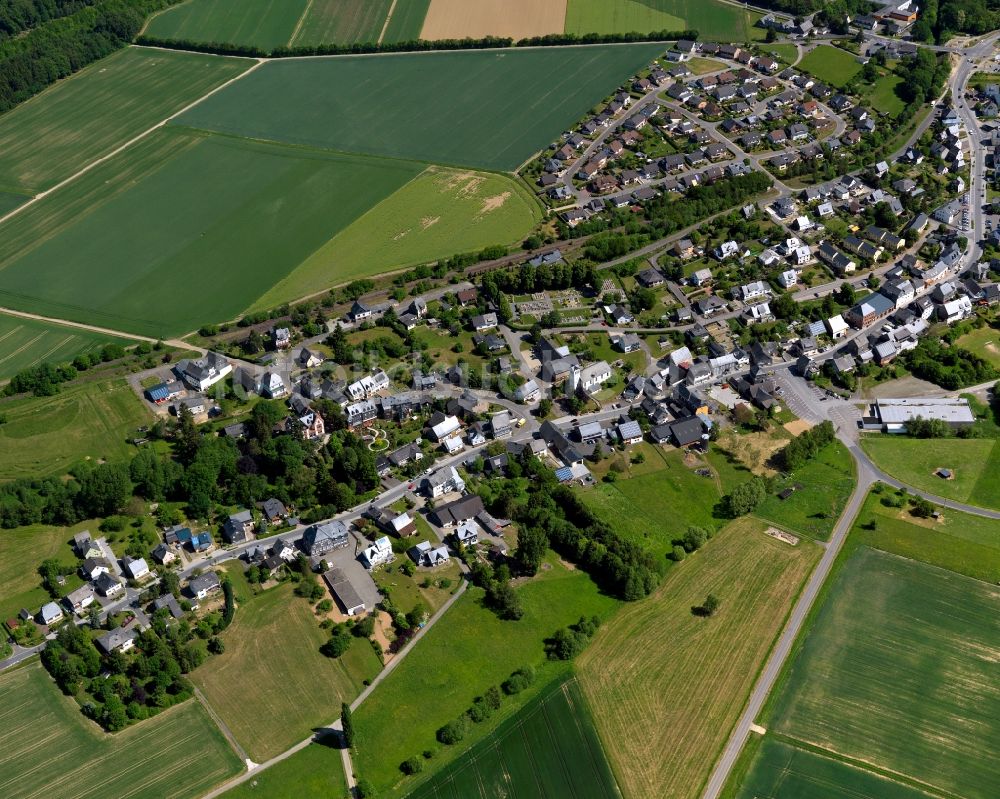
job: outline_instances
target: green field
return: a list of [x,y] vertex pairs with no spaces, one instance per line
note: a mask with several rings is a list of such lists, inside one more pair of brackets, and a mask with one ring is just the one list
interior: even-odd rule
[[972,331],[962,336],[955,342],[957,346],[964,348],[973,352],[988,361],[994,366],[1000,368],[1000,331],[990,326],[986,326]]
[[71,361],[75,356],[97,350],[107,343],[130,345],[132,341],[89,331],[0,313],[0,380],[7,378],[26,368],[45,362],[60,362]]
[[291,41],[291,46],[311,46],[329,43],[344,44],[378,41],[393,0],[312,0]]
[[862,65],[852,53],[827,45],[819,45],[804,56],[796,68],[810,74],[822,81],[836,87],[843,87],[862,69]]
[[51,397],[21,399],[0,404],[0,413],[6,416],[6,422],[0,426],[0,480],[62,474],[75,463],[85,459],[109,459],[122,458],[135,451],[126,440],[135,436],[137,427],[151,422],[152,417],[124,379],[76,384]]
[[192,700],[113,735],[106,734],[82,715],[74,701],[62,695],[38,662],[0,675],[0,794],[8,799],[104,797],[129,798],[198,796],[239,772],[243,766],[200,705]]
[[223,793],[224,799],[344,799],[348,796],[346,783],[339,749],[318,743],[314,743],[259,773],[249,780]]
[[2,216],[26,202],[30,198],[26,195],[0,191],[0,216]]
[[750,12],[737,6],[710,0],[603,0],[567,0],[566,32],[579,34],[594,33],[620,33],[694,29],[702,40],[712,40],[741,42],[764,38],[765,30],[753,26],[763,16],[759,13]]
[[660,44],[628,46],[558,47],[504,51],[439,52],[272,61],[179,117],[178,124],[236,135],[396,158],[510,171],[549,144],[606,95],[662,51]]
[[[904,483],[942,497],[983,507],[996,509],[1000,508],[1000,449],[995,439],[939,439],[931,441],[909,438],[905,436],[873,435],[862,437],[861,444],[867,455],[884,471]],[[939,468],[952,469],[953,479],[944,479],[934,474]]]
[[[250,67],[251,60],[187,53],[132,48],[113,54],[66,79],[0,117],[0,190],[30,195],[51,187],[102,155],[109,152]],[[0,213],[5,203],[0,197]]]
[[978,799],[994,798],[1000,781],[1000,761],[994,755],[1000,748],[1000,683],[996,678],[996,660],[1000,645],[1000,606],[994,586],[914,561],[863,548],[854,553],[837,578],[833,590],[808,633],[775,706],[772,731],[929,786],[949,795]]
[[490,799],[497,797],[556,797],[571,796],[575,799],[612,799],[621,795],[605,759],[584,698],[575,682],[568,681],[559,684],[505,722],[493,733],[470,750],[460,759],[408,795],[414,799]]
[[892,73],[888,73],[878,78],[873,84],[864,87],[866,96],[874,109],[887,114],[894,118],[898,116],[905,106],[904,102],[899,96],[896,91],[897,86],[904,82],[903,78]]
[[777,43],[761,44],[760,46],[763,52],[773,55],[775,58],[788,64],[794,63],[798,56],[798,49],[795,44],[787,43],[783,44]]
[[222,635],[227,651],[207,661],[191,677],[252,759],[260,763],[308,737],[314,729],[331,723],[339,717],[342,700],[350,701],[360,692],[362,680],[374,678],[381,666],[368,640],[356,639],[347,653],[337,660],[324,657],[318,650],[328,636],[319,628],[319,621],[306,601],[293,596],[291,584],[282,584],[241,605],[231,626]]
[[[538,689],[567,672],[567,664],[544,660],[543,640],[561,627],[578,620],[581,615],[607,617],[618,605],[618,601],[601,594],[585,573],[567,568],[550,558],[539,576],[518,587],[525,613],[520,621],[501,621],[481,604],[482,591],[472,587],[460,598],[354,714],[357,741],[354,765],[359,776],[371,780],[381,797],[402,796],[414,784],[398,770],[401,762],[426,750],[435,751],[432,759],[426,762],[424,778],[428,778],[464,753],[466,745],[473,745],[494,730],[496,725],[537,694]],[[528,664],[536,666],[538,675],[533,688],[505,701],[501,712],[489,723],[476,725],[460,747],[442,747],[435,739],[436,730],[465,711],[476,696],[505,679],[512,671]]]
[[465,172],[429,167],[426,171],[378,204],[316,251],[256,304],[264,309],[314,293],[318,287],[435,260],[458,252],[475,251],[489,245],[520,243],[541,217],[537,203],[516,181],[500,174]]
[[419,39],[431,0],[397,0],[388,24],[383,41],[389,43],[408,41]]
[[298,24],[309,4],[309,0],[189,0],[152,17],[143,33],[149,36],[166,39],[178,39],[202,42],[217,42],[253,46],[268,50],[289,44]]
[[224,320],[238,315],[330,238],[421,171],[421,165],[249,142],[170,129],[156,134],[5,223],[0,230],[0,303],[58,318],[68,318],[154,336],[179,335],[212,320]]
[[737,799],[929,799],[932,795],[843,762],[801,749],[767,735],[740,790],[736,795]]

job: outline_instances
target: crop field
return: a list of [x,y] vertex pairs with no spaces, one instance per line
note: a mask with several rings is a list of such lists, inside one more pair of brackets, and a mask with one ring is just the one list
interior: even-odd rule
[[816,78],[833,86],[843,87],[863,68],[854,55],[844,50],[827,45],[819,45],[804,56],[796,67],[810,74]]
[[179,335],[209,321],[234,318],[339,231],[421,171],[422,165],[282,147],[168,129],[156,134],[0,226],[0,302],[24,310],[155,336]]
[[0,191],[0,216],[2,216],[26,202],[30,198],[26,195]]
[[0,405],[0,411],[7,419],[0,427],[0,480],[63,474],[75,463],[88,458],[95,460],[121,458],[134,451],[126,440],[135,436],[137,426],[149,423],[153,419],[124,379],[75,384],[50,397],[21,399]]
[[[1000,508],[1000,476],[997,471],[1000,466],[1000,451],[995,439],[939,439],[932,442],[900,436],[873,435],[861,438],[862,448],[881,469],[905,483],[939,496],[988,508]],[[941,468],[952,470],[952,479],[943,479],[934,473]]]
[[384,42],[393,43],[419,39],[431,0],[397,0],[388,21],[383,39]]
[[75,356],[97,350],[107,343],[117,343],[128,346],[132,341],[89,331],[31,319],[0,314],[0,380],[7,378],[26,368],[45,362],[63,362],[72,360]]
[[735,795],[739,799],[929,799],[932,795],[838,760],[805,750],[767,736],[741,788]]
[[[497,725],[538,694],[539,689],[567,673],[567,664],[544,659],[543,640],[582,615],[607,618],[620,603],[601,593],[587,575],[549,558],[541,574],[518,588],[525,614],[516,622],[502,621],[481,605],[482,590],[470,587],[355,713],[356,741],[355,771],[373,783],[381,798],[403,796],[414,784],[399,771],[399,763],[430,748],[435,754],[425,765],[423,778],[430,778],[494,730]],[[435,731],[467,710],[473,699],[523,665],[535,665],[538,677],[531,689],[505,699],[502,710],[488,723],[475,725],[461,747],[441,747],[435,740]]]
[[715,0],[568,0],[565,32],[578,34],[593,33],[624,33],[635,32],[646,33],[667,30],[697,29],[701,39],[742,42],[764,38],[765,31],[754,26],[761,14]]
[[506,721],[495,731],[432,780],[421,785],[407,796],[413,799],[491,799],[495,797],[573,797],[577,799],[610,799],[621,796],[605,759],[584,698],[574,680],[560,684]]
[[378,41],[393,0],[311,0],[290,41],[291,46],[310,46],[328,43],[348,44]]
[[990,326],[985,326],[977,330],[974,330],[962,336],[956,341],[956,345],[971,351],[988,361],[994,366],[1000,368],[1000,331]]
[[995,798],[1000,775],[1000,686],[996,678],[996,661],[1000,646],[1000,599],[994,586],[914,561],[863,548],[854,553],[838,577],[831,594],[804,641],[775,707],[771,728],[778,733],[923,784],[948,795],[979,799]]
[[289,44],[299,22],[306,10],[309,0],[189,0],[152,17],[143,33],[153,37],[204,42],[217,42],[253,46],[268,50]]
[[660,44],[627,46],[555,47],[500,52],[490,51],[439,52],[272,61],[182,115],[177,123],[233,135],[398,158],[510,172],[547,145],[602,98],[660,53]]
[[[251,60],[130,47],[107,57],[64,80],[0,117],[0,190],[21,194],[34,194],[52,186],[242,72],[252,66]],[[5,208],[0,196],[0,214]]]
[[328,637],[319,627],[319,621],[306,601],[292,596],[292,585],[285,584],[261,594],[239,608],[232,624],[222,635],[227,648],[223,654],[212,658],[192,674],[194,681],[252,759],[262,762],[309,736],[314,728],[330,723],[340,716],[341,701],[351,701],[360,690],[363,680],[373,678],[380,668],[377,657],[367,640],[356,639],[346,654],[335,660],[322,655],[318,649]]
[[481,38],[489,35],[519,39],[554,34],[563,34],[565,25],[567,0],[432,0],[424,22],[420,38],[428,40],[462,38]]
[[287,758],[260,772],[251,779],[225,792],[222,796],[226,799],[347,799],[348,792],[339,749],[319,743],[314,743]]
[[314,293],[317,287],[427,262],[459,252],[475,251],[489,245],[517,243],[524,239],[541,216],[537,203],[516,181],[504,175],[429,167],[422,174],[372,208],[315,252],[257,303],[257,307],[270,307]]
[[101,732],[97,726],[83,717],[75,703],[61,694],[38,661],[0,675],[0,795],[12,799],[75,799],[86,796],[103,796],[124,799],[154,796],[185,797],[200,795],[241,770],[241,763],[200,705],[192,700],[112,736]]
[[[649,598],[626,606],[602,629],[578,660],[578,676],[617,778],[627,796],[687,799],[697,797],[732,727],[802,585],[820,556],[820,548],[806,539],[794,547],[764,535],[765,523],[751,517],[732,522],[701,550],[672,569],[661,586]],[[709,592],[717,596],[721,607],[710,620],[695,615],[691,608],[700,606]]]

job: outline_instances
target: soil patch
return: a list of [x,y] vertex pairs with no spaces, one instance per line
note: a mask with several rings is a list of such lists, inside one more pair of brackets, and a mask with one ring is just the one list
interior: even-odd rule
[[444,39],[479,38],[489,35],[519,39],[550,34],[562,34],[564,30],[567,0],[432,0],[423,24],[420,38],[428,40]]

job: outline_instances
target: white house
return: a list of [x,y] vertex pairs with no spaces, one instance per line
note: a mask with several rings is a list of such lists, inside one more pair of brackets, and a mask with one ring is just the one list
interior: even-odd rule
[[283,380],[276,372],[267,372],[262,376],[260,387],[260,392],[267,398],[274,399],[282,397],[287,394],[287,389]]
[[778,280],[779,284],[784,288],[787,289],[798,283],[799,277],[798,272],[792,268],[791,270],[787,270],[779,275]]
[[360,553],[359,558],[363,566],[370,571],[381,565],[391,562],[394,558],[391,542],[388,536],[383,536],[375,540],[373,544],[365,549]]
[[465,547],[474,546],[479,542],[479,537],[481,530],[479,526],[475,521],[470,519],[459,524],[454,533],[455,539]]
[[149,574],[149,568],[147,563],[144,558],[135,559],[127,557],[122,561],[126,572],[131,579],[140,579]]
[[427,494],[432,498],[437,498],[445,494],[455,491],[459,492],[464,491],[465,487],[464,481],[453,466],[438,470],[424,479],[423,486]]
[[56,602],[49,602],[42,606],[40,610],[40,618],[43,624],[50,625],[62,619],[64,615],[62,610]]
[[971,315],[973,311],[970,299],[965,294],[953,300],[944,303],[940,306],[938,314],[940,319],[949,323],[955,322],[965,318]]
[[831,337],[836,340],[842,338],[848,334],[849,327],[842,315],[839,314],[828,319],[826,322],[827,329]]
[[225,357],[209,351],[204,357],[196,360],[183,360],[178,363],[175,370],[179,378],[185,382],[189,387],[198,391],[203,391],[222,380],[233,371],[233,367]]
[[756,281],[740,286],[734,288],[732,293],[734,298],[746,302],[768,296],[769,290],[766,284],[762,281]]
[[580,383],[586,392],[597,388],[612,377],[612,371],[610,366],[605,360],[586,367],[581,370],[580,375]]
[[716,257],[720,260],[724,260],[731,257],[736,256],[739,252],[739,245],[734,241],[730,240],[722,243],[716,248],[715,253]]
[[440,442],[447,438],[456,434],[461,428],[461,424],[456,416],[447,416],[445,419],[431,428],[431,434],[436,441]]

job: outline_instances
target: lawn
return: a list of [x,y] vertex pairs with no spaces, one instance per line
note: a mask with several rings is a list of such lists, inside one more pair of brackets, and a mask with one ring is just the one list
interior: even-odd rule
[[537,202],[515,181],[504,175],[430,168],[376,205],[318,249],[257,303],[257,307],[267,308],[314,293],[318,287],[332,285],[356,275],[370,275],[444,258],[458,252],[477,251],[489,245],[520,243],[542,217]]
[[[887,473],[904,483],[945,498],[990,508],[1000,508],[1000,489],[997,485],[1000,454],[995,439],[941,439],[930,441],[900,436],[872,435],[861,438],[862,448],[875,463]],[[934,473],[939,468],[951,469],[953,473],[952,479],[943,479]]]
[[895,118],[901,113],[906,105],[896,92],[896,88],[904,82],[903,78],[893,73],[889,72],[880,77],[872,84],[864,87],[864,93],[872,107]]
[[193,680],[253,760],[260,762],[276,755],[309,736],[314,729],[331,723],[340,715],[341,701],[351,701],[361,690],[362,680],[374,678],[381,666],[369,642],[357,638],[348,653],[336,660],[324,657],[318,650],[327,637],[307,601],[293,596],[291,584],[284,584],[258,595],[238,609],[233,623],[222,636],[227,651],[211,659],[193,673]]
[[56,363],[71,361],[75,356],[97,350],[107,343],[130,345],[132,341],[89,331],[31,319],[0,314],[0,380],[8,378],[22,370],[44,362]]
[[789,64],[794,63],[798,56],[798,49],[795,44],[787,43],[784,44],[774,43],[760,45],[761,49],[765,52],[770,54],[780,61]]
[[241,136],[315,146],[343,151],[505,171],[511,171],[544,147],[662,50],[659,44],[556,47],[503,51],[437,52],[272,61],[184,114],[178,123]]
[[0,428],[0,480],[63,474],[74,464],[85,459],[123,459],[135,451],[127,440],[135,436],[137,427],[151,422],[152,418],[124,379],[75,384],[50,397],[21,399],[0,405],[0,411],[8,419]]
[[973,352],[989,362],[995,367],[1000,368],[1000,331],[990,326],[986,326],[972,331],[962,336],[956,341],[956,345]]
[[[762,534],[767,524],[751,517],[731,523],[701,550],[671,570],[663,584],[648,598],[624,607],[597,635],[578,661],[579,680],[594,712],[598,730],[625,795],[639,797],[697,797],[805,580],[821,553],[818,546],[807,540],[794,547]],[[722,603],[713,618],[696,617],[691,608],[701,605],[710,592]]]
[[837,87],[843,87],[862,69],[862,65],[853,54],[835,47],[827,45],[819,45],[805,55],[796,68],[810,74],[822,81]]
[[[617,601],[601,594],[590,579],[581,571],[566,568],[551,558],[541,574],[518,588],[525,612],[519,621],[502,621],[481,605],[482,591],[471,587],[450,609],[354,714],[357,735],[356,772],[373,783],[380,797],[402,796],[414,784],[400,773],[399,763],[428,749],[435,754],[426,764],[424,775],[430,777],[494,730],[498,723],[536,696],[541,687],[567,672],[567,664],[544,660],[543,639],[583,615],[607,617],[618,605]],[[435,740],[435,731],[464,712],[478,694],[503,681],[512,671],[530,663],[539,672],[533,688],[505,701],[501,712],[489,723],[476,725],[461,747],[442,748]]]
[[[219,42],[257,47],[266,50],[288,45],[309,4],[309,0],[189,0],[152,17],[143,32],[151,37],[202,42]],[[325,0],[314,0],[322,4]]]
[[188,701],[112,736],[101,732],[97,725],[85,719],[74,702],[62,695],[37,661],[0,675],[0,795],[7,797],[43,797],[54,799],[100,796],[127,799],[131,797],[185,797],[201,795],[240,771],[243,766],[197,701]]
[[311,796],[317,799],[346,799],[348,792],[339,749],[319,743],[314,743],[259,773],[249,780],[225,792],[222,796],[226,799],[304,799]]
[[291,46],[307,46],[327,44],[348,44],[378,41],[393,0],[312,0],[291,39]]
[[160,51],[131,47],[107,57],[64,80],[0,117],[0,190],[30,195],[48,188],[134,137],[250,67],[251,60],[178,52]]
[[392,43],[416,40],[420,38],[420,34],[430,5],[431,0],[396,0],[395,7],[387,25],[383,42]]
[[490,799],[507,796],[571,796],[575,799],[612,799],[621,795],[603,753],[585,700],[574,680],[558,684],[506,721],[493,733],[432,779],[408,794],[413,799]]
[[975,799],[995,798],[1000,779],[1000,761],[994,756],[1000,747],[1000,684],[996,679],[996,654],[1000,647],[1000,605],[994,586],[920,563],[862,547],[854,553],[844,567],[802,645],[775,706],[773,731],[928,785],[943,793]]
[[24,310],[155,336],[179,335],[204,324],[237,316],[333,236],[421,171],[419,164],[334,154],[169,129],[159,132],[0,226],[0,302]]
[[764,37],[765,31],[753,26],[763,15],[730,4],[709,0],[701,2],[697,0],[569,0],[567,7],[566,33],[615,33],[671,31],[694,29],[698,31],[700,39],[743,42]]

